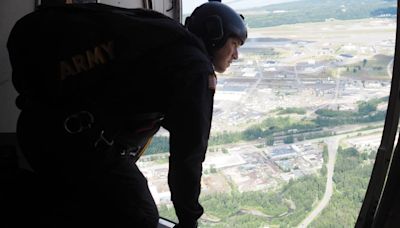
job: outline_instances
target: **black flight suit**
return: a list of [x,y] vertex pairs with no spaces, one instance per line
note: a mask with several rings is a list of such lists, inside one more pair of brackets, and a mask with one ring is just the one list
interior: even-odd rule
[[[22,150],[41,179],[43,202],[48,210],[37,212],[40,224],[52,226],[109,225],[113,227],[156,227],[158,219],[158,212],[147,185],[147,181],[131,158],[124,153],[135,147],[136,140],[145,141],[162,126],[170,132],[170,152],[168,182],[179,223],[183,227],[194,227],[204,210],[198,201],[201,187],[202,162],[205,158],[211,124],[215,76],[211,62],[203,43],[179,24],[159,15],[150,24],[134,25],[141,20],[137,15],[153,18],[144,11],[127,10],[98,4],[81,6],[72,6],[39,10],[19,21],[10,35],[8,46],[13,72],[13,83],[19,94],[16,102],[21,111],[17,127],[18,139]],[[90,113],[90,124],[77,124],[81,131],[67,132],[72,128],[66,119],[81,113]],[[139,136],[139,129],[146,129]]]

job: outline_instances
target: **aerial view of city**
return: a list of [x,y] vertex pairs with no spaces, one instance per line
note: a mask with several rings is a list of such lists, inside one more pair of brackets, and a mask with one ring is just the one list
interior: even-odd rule
[[[229,221],[252,225],[236,227],[323,227],[328,223],[317,216],[324,212],[325,218],[335,217],[333,210],[342,190],[346,192],[340,172],[344,167],[337,166],[352,160],[357,160],[357,167],[364,170],[366,185],[381,138],[392,75],[396,25],[396,18],[377,17],[364,19],[342,20],[331,18],[318,22],[301,23],[249,29],[249,39],[239,50],[239,60],[233,63],[227,72],[219,75],[214,105],[214,111],[210,141],[203,169],[201,202],[205,208],[205,213],[201,219],[200,227],[235,227]],[[168,152],[142,156],[137,164],[148,179],[150,189],[156,202],[161,207],[161,215],[174,217],[167,180],[168,168]],[[302,188],[316,193],[299,201],[293,198],[296,186],[301,184]],[[355,197],[361,198],[353,209],[351,221],[342,225],[354,224],[366,187],[362,187]],[[251,201],[257,196],[269,202],[270,207]],[[249,196],[254,197],[246,202],[236,202],[238,198],[245,201]],[[162,129],[157,135],[164,136],[168,133]],[[216,206],[216,197],[223,205]]]

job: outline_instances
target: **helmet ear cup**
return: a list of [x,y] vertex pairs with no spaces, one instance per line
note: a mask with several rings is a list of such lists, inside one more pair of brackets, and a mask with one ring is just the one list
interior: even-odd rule
[[204,22],[205,29],[207,36],[207,37],[210,41],[214,41],[214,44],[222,39],[224,35],[223,27],[223,23],[221,17],[217,15],[213,15],[208,17],[207,17]]
[[201,5],[194,10],[190,17],[185,20],[185,25],[189,31],[193,33],[203,40],[208,52],[211,53],[223,46],[229,37],[236,37],[240,39],[242,44],[244,43],[247,38],[247,29],[242,15],[238,14],[230,7],[217,1],[211,1]]

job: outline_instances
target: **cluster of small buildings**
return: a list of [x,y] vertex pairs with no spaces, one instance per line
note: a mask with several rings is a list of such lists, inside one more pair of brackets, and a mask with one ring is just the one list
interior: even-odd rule
[[[246,145],[234,146],[222,150],[218,149],[214,152],[208,152],[206,159],[203,165],[202,193],[207,194],[219,192],[230,192],[233,184],[240,192],[272,189],[280,185],[284,179],[286,182],[292,178],[297,178],[301,176],[317,172],[322,166],[322,150],[318,144],[308,144],[295,144],[283,146],[273,147],[256,146],[251,144]],[[167,184],[168,164],[164,163],[157,164],[153,159],[148,159],[153,155],[148,155],[146,159],[138,161],[138,165],[148,180],[150,190],[157,204],[162,204],[171,205],[169,188]],[[168,157],[168,154],[163,155]]]

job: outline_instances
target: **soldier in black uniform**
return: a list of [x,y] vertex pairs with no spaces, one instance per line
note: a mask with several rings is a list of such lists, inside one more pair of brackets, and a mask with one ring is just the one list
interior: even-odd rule
[[196,227],[198,218],[204,213],[199,201],[201,174],[210,132],[216,77],[214,71],[223,73],[238,56],[237,48],[245,42],[248,34],[242,17],[223,3],[209,2],[198,7],[186,21],[185,27],[169,18],[153,11],[138,9],[126,9],[99,4],[72,5],[40,9],[17,22],[9,37],[8,46],[13,72],[13,83],[19,94],[16,103],[21,110],[17,130],[20,147],[40,179],[41,189],[45,210],[38,210],[38,221],[41,226],[59,227],[108,225],[114,227],[156,227],[159,219],[157,208],[148,188],[146,179],[135,163],[161,125],[170,132],[170,150],[168,183],[180,227]]

